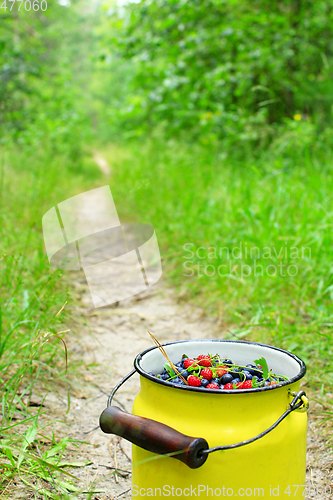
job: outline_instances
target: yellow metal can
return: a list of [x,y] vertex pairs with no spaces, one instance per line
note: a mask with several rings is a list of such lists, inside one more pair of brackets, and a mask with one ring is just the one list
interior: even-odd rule
[[[266,499],[276,497],[280,499],[304,499],[306,461],[307,401],[299,386],[306,370],[304,362],[289,352],[267,345],[242,341],[212,340],[174,342],[163,346],[172,362],[177,363],[184,353],[192,358],[202,354],[219,354],[221,359],[228,358],[240,365],[245,365],[261,357],[265,358],[271,370],[290,379],[271,386],[243,390],[239,389],[229,391],[178,386],[151,376],[149,372],[162,373],[165,359],[157,347],[151,348],[138,355],[134,362],[136,371],[140,373],[140,389],[133,406],[133,414],[162,423],[183,434],[202,438],[207,441],[209,449],[201,451],[206,455],[203,464],[194,469],[171,456],[162,455],[148,451],[143,434],[130,440],[134,441],[132,453],[132,498],[233,498],[237,497]],[[101,415],[101,427],[106,432],[113,432],[126,437],[125,432],[108,429]],[[144,433],[154,424],[147,420]],[[236,446],[214,451],[212,447]]]

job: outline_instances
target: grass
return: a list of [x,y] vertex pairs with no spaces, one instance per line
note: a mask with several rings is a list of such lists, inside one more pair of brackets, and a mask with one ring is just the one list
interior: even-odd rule
[[106,148],[105,155],[113,166],[111,188],[122,220],[146,222],[154,225],[161,249],[165,275],[175,287],[175,294],[185,299],[194,300],[203,305],[209,313],[220,316],[221,330],[228,330],[227,337],[265,342],[288,349],[303,358],[308,367],[307,381],[314,391],[331,391],[333,387],[332,327],[333,323],[332,211],[333,183],[332,151],[324,141],[320,142],[314,137],[303,144],[301,124],[286,131],[268,150],[255,155],[249,151],[245,157],[220,145],[207,146],[164,141],[157,136],[144,142]]
[[36,384],[43,388],[44,395],[50,390],[55,390],[58,384],[67,387],[69,399],[72,372],[67,373],[64,344],[69,323],[74,324],[73,307],[75,296],[60,271],[51,272],[44,249],[41,222],[45,212],[60,201],[90,188],[99,178],[99,171],[86,157],[80,167],[73,169],[66,166],[69,160],[65,156],[55,155],[46,146],[42,151],[7,147],[0,151],[0,389],[0,415],[1,419],[0,442],[0,498],[9,498],[11,489],[18,479],[42,498],[65,498],[76,488],[61,462],[69,441],[53,435],[49,436],[40,423],[40,415],[45,412],[41,401],[34,401]]

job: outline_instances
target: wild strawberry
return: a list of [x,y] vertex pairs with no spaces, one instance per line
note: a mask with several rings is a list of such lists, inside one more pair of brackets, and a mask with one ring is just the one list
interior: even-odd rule
[[252,382],[251,380],[247,380],[237,385],[237,388],[242,389],[251,389],[252,387]]
[[219,366],[221,367],[217,367],[216,370],[217,376],[221,378],[221,377],[227,373],[229,372],[224,368],[226,367],[222,366]]
[[190,358],[188,358],[184,360],[183,365],[185,370],[191,366],[195,364],[196,365],[197,365],[196,361]]
[[214,383],[211,383],[207,385],[206,388],[211,389],[219,389],[219,386],[218,385]]
[[193,375],[190,375],[187,380],[188,384],[191,386],[195,387],[199,387],[201,384],[201,380],[197,377]]
[[207,367],[211,367],[212,365],[212,363],[210,359],[203,359],[201,360],[200,360],[198,364],[201,366]]
[[233,385],[232,383],[228,383],[224,385],[224,389],[229,390],[233,389]]
[[203,368],[205,369],[201,370],[201,373],[200,373],[204,379],[211,380],[213,376],[213,371],[208,368]]
[[271,380],[270,385],[275,385],[278,383],[276,381],[272,381]]
[[198,363],[201,366],[207,367],[211,367],[212,365],[212,363],[210,357],[207,355],[200,355],[197,357]]

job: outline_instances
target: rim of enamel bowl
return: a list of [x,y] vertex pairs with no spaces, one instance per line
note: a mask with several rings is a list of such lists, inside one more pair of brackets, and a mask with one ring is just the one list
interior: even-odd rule
[[285,386],[290,385],[304,377],[306,370],[306,365],[299,357],[283,349],[273,346],[256,342],[238,340],[224,339],[199,339],[197,340],[189,340],[175,341],[163,344],[160,344],[164,347],[176,344],[203,343],[211,342],[241,344],[261,346],[267,348],[283,353],[293,359],[298,363],[300,370],[298,374],[286,381],[280,382],[274,385],[249,389],[233,389],[229,390],[219,389],[209,389],[201,387],[196,387],[185,385],[179,385],[159,379],[151,375],[140,366],[140,363],[145,355],[151,351],[159,348],[156,346],[150,347],[137,355],[134,361],[134,366],[137,372],[144,377],[154,382],[162,385],[168,387],[181,390],[193,391],[202,393],[219,394],[233,394],[250,393],[268,391],[280,388]]

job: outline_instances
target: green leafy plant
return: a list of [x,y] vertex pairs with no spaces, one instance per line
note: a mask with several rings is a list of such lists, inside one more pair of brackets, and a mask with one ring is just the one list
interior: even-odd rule
[[260,358],[254,361],[259,368],[260,366],[263,374],[263,378],[266,379],[268,378],[269,372],[268,365],[266,359],[263,357]]
[[316,2],[284,2],[269,4],[264,0],[252,3],[242,0],[227,1],[195,0],[190,2],[162,0],[155,2],[143,0],[129,3],[120,10],[115,9],[109,19],[110,28],[105,36],[104,51],[111,54],[118,49],[118,57],[132,62],[127,94],[123,100],[119,115],[126,129],[140,126],[147,130],[161,125],[167,134],[202,135],[220,137],[240,135],[238,139],[266,143],[276,130],[271,125],[277,123],[283,124],[286,118],[300,120],[314,114],[324,127],[327,120],[331,121],[332,96],[330,92],[331,66],[333,57],[332,38],[332,7],[329,0],[320,0]]

